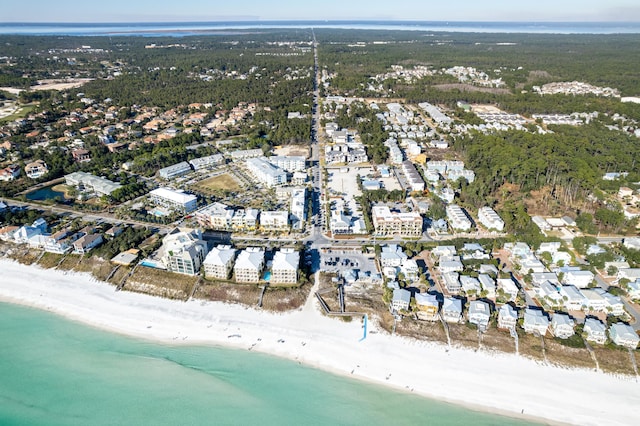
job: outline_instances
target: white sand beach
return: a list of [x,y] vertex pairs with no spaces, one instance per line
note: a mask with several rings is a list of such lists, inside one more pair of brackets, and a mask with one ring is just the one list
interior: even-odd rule
[[128,292],[115,292],[113,286],[97,281],[87,274],[69,273],[26,266],[0,258],[0,300],[44,309],[93,326],[124,334],[171,344],[220,345],[262,352],[291,359],[318,368],[416,393],[432,398],[456,403],[483,410],[516,416],[530,416],[550,422],[584,425],[626,425],[639,424],[640,385],[635,378],[624,378],[593,371],[560,368],[541,364],[519,356],[461,349],[392,336],[378,330],[370,322],[369,333],[365,341],[359,341],[363,334],[361,322],[355,319],[350,323],[324,317],[317,308],[315,298],[311,298],[302,310],[286,314],[272,314],[235,305],[200,301],[180,302]]

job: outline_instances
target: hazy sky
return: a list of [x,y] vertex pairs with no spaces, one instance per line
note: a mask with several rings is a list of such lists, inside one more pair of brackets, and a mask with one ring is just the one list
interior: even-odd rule
[[434,0],[323,0],[317,1],[283,0],[92,0],[85,1],[73,0],[28,0],[16,1],[10,0],[0,7],[0,22],[109,22],[164,21],[262,20],[323,20],[358,19],[484,21],[640,21],[640,2],[636,0]]

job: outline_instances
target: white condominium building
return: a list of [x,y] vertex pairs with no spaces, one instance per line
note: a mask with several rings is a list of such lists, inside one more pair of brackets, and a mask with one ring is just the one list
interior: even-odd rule
[[489,229],[494,229],[498,231],[503,231],[505,226],[504,222],[495,211],[491,208],[486,206],[479,209],[478,214],[478,218],[480,223],[485,227]]
[[376,206],[372,208],[372,219],[376,234],[380,236],[392,235],[413,236],[420,236],[422,232],[423,220],[419,213],[415,212],[403,213],[391,212],[388,206]]
[[195,195],[187,194],[183,192],[175,191],[168,188],[159,188],[150,192],[151,200],[157,205],[173,209],[185,213],[193,212],[197,207],[197,198]]
[[228,279],[233,268],[233,262],[235,258],[236,250],[228,245],[219,245],[211,250],[203,262],[204,271],[207,278]]
[[446,210],[447,216],[450,226],[454,229],[458,230],[467,231],[471,229],[472,225],[470,220],[464,210],[457,205],[452,204],[447,206]]
[[263,249],[255,247],[249,247],[242,251],[241,251],[237,259],[234,267],[235,281],[238,282],[255,283],[259,282],[264,265],[265,259],[265,253]]
[[249,171],[255,178],[257,180],[265,185],[270,187],[287,183],[287,173],[283,170],[269,162],[265,157],[259,158],[250,158],[246,160],[246,165]]
[[286,211],[262,211],[260,217],[260,226],[265,230],[287,230],[289,226],[289,213]]
[[284,248],[275,253],[272,266],[272,273],[270,281],[275,284],[293,284],[297,282],[298,278],[298,269],[300,258],[300,253],[290,248]]
[[197,275],[204,259],[207,254],[208,250],[206,242],[202,240],[200,231],[196,230],[188,232],[175,229],[163,239],[163,244],[160,250],[162,262],[169,271],[189,275]]
[[290,211],[291,215],[290,220],[291,218],[292,229],[299,230],[303,228],[304,223],[306,215],[306,188],[297,188],[292,191],[291,196]]
[[272,156],[267,158],[269,162],[275,166],[288,172],[305,171],[305,157],[301,156]]

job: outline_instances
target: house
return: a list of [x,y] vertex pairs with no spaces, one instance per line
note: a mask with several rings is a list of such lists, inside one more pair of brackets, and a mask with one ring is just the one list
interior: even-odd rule
[[512,278],[501,279],[497,279],[498,295],[500,295],[508,302],[515,302],[517,297],[519,293],[519,289],[517,285]]
[[33,179],[37,179],[43,176],[49,172],[48,167],[46,163],[42,160],[36,160],[36,161],[29,163],[25,166],[25,173],[29,178]]
[[532,273],[532,285],[535,287],[539,287],[543,282],[548,281],[556,285],[560,285],[557,274],[554,272],[543,272],[539,273]]
[[638,279],[640,279],[640,268],[628,268],[626,269],[619,269],[618,272],[617,276],[617,280],[626,279],[630,281],[634,281]]
[[202,235],[199,230],[183,231],[176,228],[163,237],[163,243],[159,251],[159,256],[167,270],[177,273],[188,275],[195,275],[199,273],[202,263],[208,252],[207,243],[202,240]]
[[630,298],[634,300],[639,300],[640,298],[640,279],[636,279],[638,280],[628,282],[625,287],[626,290]]
[[260,280],[265,261],[265,253],[263,249],[255,247],[249,247],[242,251],[241,251],[236,261],[234,268],[235,282],[257,283]]
[[581,291],[587,300],[587,309],[591,311],[600,312],[606,312],[606,301],[601,292],[600,292],[595,289],[585,289]]
[[460,299],[445,297],[443,301],[441,312],[442,317],[444,321],[451,323],[461,323],[463,318],[462,315],[462,302]]
[[388,267],[386,266],[396,267],[400,267],[405,260],[407,259],[407,255],[403,252],[402,248],[396,244],[387,244],[381,248],[380,261],[382,267]]
[[477,278],[467,275],[463,275],[459,277],[460,284],[462,289],[467,296],[478,296],[481,291],[481,287],[480,283]]
[[490,305],[486,302],[478,300],[470,302],[467,316],[470,323],[477,325],[480,330],[483,331],[487,328],[490,318],[491,314]]
[[415,293],[416,309],[416,313],[417,317],[421,320],[434,321],[438,319],[439,303],[436,295],[427,293]]
[[300,260],[300,253],[291,248],[283,248],[275,254],[272,265],[270,282],[276,284],[295,284],[298,280],[298,271]]
[[587,309],[589,302],[588,300],[577,287],[573,286],[565,286],[560,286],[559,293],[563,300],[563,304],[565,309],[572,311],[577,311]]
[[518,318],[518,314],[516,310],[509,304],[505,304],[499,309],[498,316],[498,328],[511,330],[515,329],[517,322]]
[[450,294],[458,294],[462,288],[459,278],[459,274],[456,272],[447,272],[442,274],[442,278],[444,286]]
[[117,265],[126,266],[130,266],[137,260],[141,250],[133,249],[133,248],[120,253],[112,258],[111,262]]
[[538,297],[549,305],[554,306],[562,306],[563,299],[559,292],[557,287],[553,284],[548,281],[544,281],[536,290]]
[[603,322],[597,319],[592,317],[588,317],[585,321],[584,326],[584,331],[586,334],[586,340],[600,344],[604,344],[606,340],[606,328]]
[[418,266],[417,261],[413,259],[405,259],[400,267],[400,272],[404,274],[406,280],[413,282],[418,280],[420,274],[420,270]]
[[635,350],[640,342],[638,335],[631,326],[619,322],[610,326],[609,331],[609,335],[611,340],[617,345],[622,346]]
[[79,148],[72,151],[72,156],[75,161],[79,163],[82,163],[91,161],[91,157],[89,151],[83,148]]
[[19,177],[20,173],[20,167],[16,165],[10,165],[2,169],[0,169],[0,181],[12,181]]
[[411,296],[411,292],[406,289],[401,288],[393,290],[393,295],[390,307],[390,310],[393,314],[403,310],[408,311],[410,306]]
[[603,289],[597,287],[596,291],[600,293],[603,298],[605,302],[605,310],[611,315],[617,316],[621,316],[625,314],[625,309],[623,301],[620,297],[607,292]]
[[573,270],[568,270],[564,275],[563,283],[570,285],[573,285],[579,288],[587,288],[593,281],[595,277],[591,271]]
[[450,257],[455,256],[457,253],[455,246],[436,246],[431,252],[432,255],[438,259],[442,258],[443,256]]
[[543,311],[535,309],[530,308],[526,308],[524,315],[523,328],[526,333],[530,333],[539,334],[543,336],[545,335],[549,326],[549,320]]
[[452,229],[463,231],[468,231],[472,228],[472,223],[464,209],[455,204],[451,204],[446,207],[447,220]]
[[640,237],[627,237],[623,239],[623,246],[629,249],[638,250],[640,250]]
[[454,272],[461,272],[464,270],[464,266],[459,257],[460,256],[446,257],[443,256],[439,263],[438,269],[442,274]]
[[478,276],[478,280],[481,286],[481,290],[488,298],[495,299],[496,295],[496,282],[489,275],[480,273]]
[[551,325],[552,332],[554,336],[563,339],[567,339],[575,334],[574,327],[575,327],[575,323],[568,314],[560,313],[555,313],[552,318]]
[[487,274],[494,277],[498,275],[499,271],[496,266],[495,266],[491,264],[484,264],[479,266],[479,270],[478,270],[480,274]]
[[92,249],[103,243],[103,238],[101,234],[88,234],[81,237],[77,240],[73,242],[74,253],[79,254],[83,254],[87,253]]
[[203,266],[205,273],[205,277],[210,278],[215,278],[225,280],[229,279],[233,266],[233,262],[237,251],[229,245],[218,245],[211,250],[203,261]]

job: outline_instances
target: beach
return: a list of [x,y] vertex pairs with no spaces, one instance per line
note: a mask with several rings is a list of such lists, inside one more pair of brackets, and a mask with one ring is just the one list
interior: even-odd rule
[[98,281],[86,274],[47,270],[0,258],[0,300],[46,310],[73,320],[110,331],[166,344],[213,345],[261,352],[285,358],[327,371],[392,387],[423,396],[500,414],[537,419],[547,422],[587,425],[624,425],[637,423],[637,408],[640,403],[640,384],[633,377],[620,377],[590,370],[568,369],[547,365],[514,355],[448,347],[444,345],[393,336],[377,329],[373,321],[369,322],[367,338],[361,341],[363,330],[361,321],[356,318],[349,322],[323,317],[312,296],[301,310],[285,314],[273,314],[237,305],[195,300],[187,302],[175,301],[124,291],[116,292],[113,286]]

